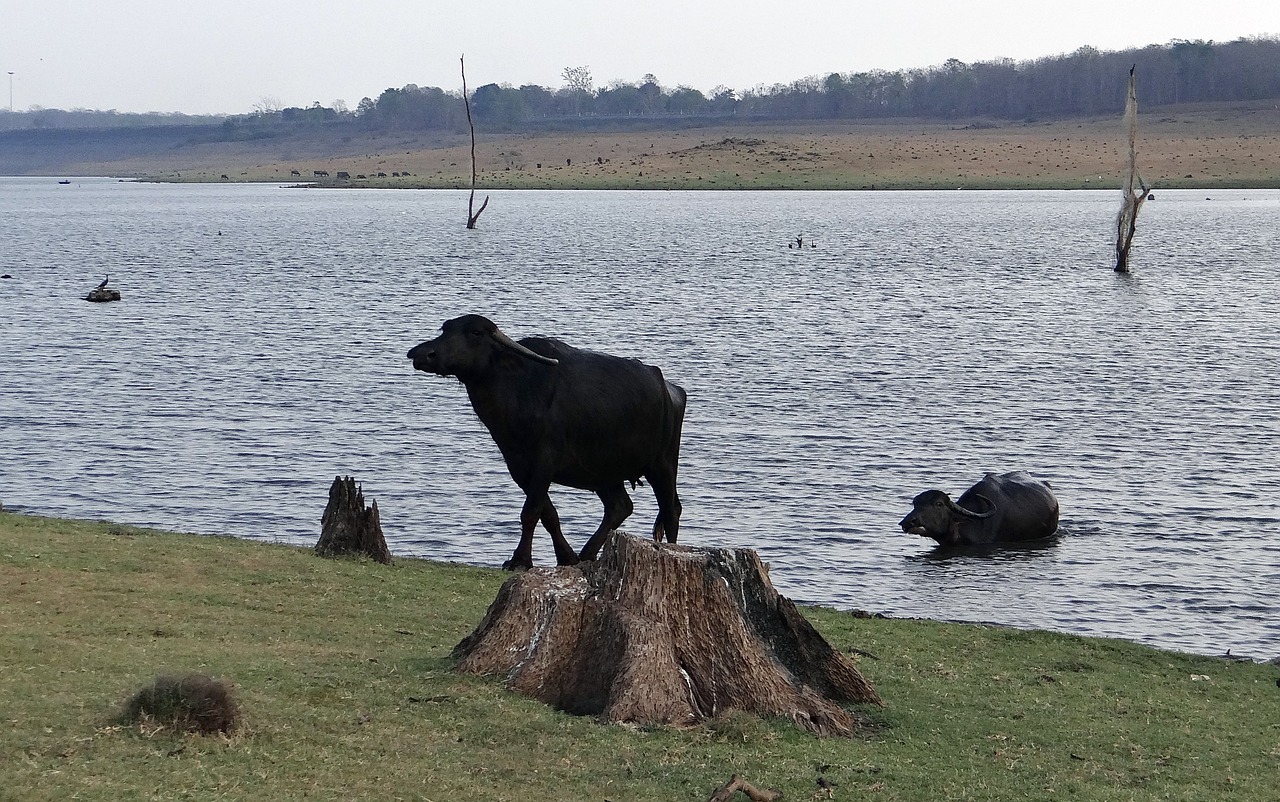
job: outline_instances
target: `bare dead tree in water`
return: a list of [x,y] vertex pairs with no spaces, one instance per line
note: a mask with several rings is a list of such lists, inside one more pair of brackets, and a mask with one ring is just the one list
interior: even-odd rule
[[1137,122],[1137,107],[1135,65],[1131,67],[1125,111],[1125,121],[1128,131],[1128,162],[1121,210],[1116,219],[1117,237],[1115,249],[1116,259],[1114,270],[1118,272],[1129,272],[1128,263],[1129,252],[1136,232],[1136,221],[1139,210],[1148,193],[1148,188],[1137,173],[1136,156]]
[[470,132],[471,146],[471,187],[468,206],[468,219],[466,227],[470,229],[476,229],[479,215],[486,209],[490,197],[486,196],[480,208],[473,212],[475,191],[477,177],[475,143],[475,134],[469,102],[469,97],[465,75],[465,57],[460,57],[462,77],[464,105]]

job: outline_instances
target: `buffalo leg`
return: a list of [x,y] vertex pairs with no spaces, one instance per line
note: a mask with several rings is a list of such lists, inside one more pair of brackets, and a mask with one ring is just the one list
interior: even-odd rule
[[543,502],[540,519],[544,527],[551,536],[558,566],[573,565],[580,560],[563,534],[558,513],[548,496]]
[[622,483],[597,492],[604,506],[604,516],[598,528],[588,541],[578,556],[580,560],[591,560],[595,558],[609,533],[617,529],[632,513],[633,505]]
[[521,539],[511,558],[502,567],[507,570],[519,570],[532,568],[532,546],[534,530],[540,520],[551,535],[557,559],[558,565],[573,565],[578,561],[576,554],[563,535],[558,514],[547,493],[544,489],[540,492],[526,492],[526,501],[520,513],[521,529]]
[[676,476],[674,470],[661,469],[653,472],[646,476],[654,493],[659,511],[653,527],[653,537],[655,541],[661,540],[664,535],[667,543],[676,543],[679,529],[679,520],[682,512],[682,508],[676,488]]
[[[541,500],[531,494],[527,494],[526,501],[520,513],[521,531],[521,538],[511,558],[503,564],[503,570],[522,570],[532,568],[532,546],[533,532],[541,515]],[[547,498],[544,492],[541,498]]]

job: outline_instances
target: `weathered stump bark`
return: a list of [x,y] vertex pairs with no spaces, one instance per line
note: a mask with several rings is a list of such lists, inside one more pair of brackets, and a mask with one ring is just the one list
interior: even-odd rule
[[370,508],[365,508],[362,490],[356,484],[353,477],[336,477],[329,491],[329,501],[322,516],[322,533],[315,547],[315,553],[321,556],[336,556],[350,554],[363,554],[383,564],[390,564],[392,560],[383,535],[376,501],[371,502]]
[[597,715],[606,721],[654,724],[691,725],[734,709],[756,714],[788,717],[804,728],[821,735],[852,735],[857,722],[841,703],[881,703],[877,693],[845,656],[830,646],[788,599],[776,593],[758,556],[751,550],[702,549],[663,544],[617,533],[609,539],[598,561],[551,569],[535,569],[512,577],[503,585],[478,628],[452,650],[460,672],[506,675],[509,687],[571,713]]

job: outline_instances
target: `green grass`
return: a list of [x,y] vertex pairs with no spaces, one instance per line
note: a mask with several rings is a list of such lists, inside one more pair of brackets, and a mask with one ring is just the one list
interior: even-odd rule
[[[864,711],[875,724],[857,740],[815,739],[787,723],[739,717],[689,730],[623,727],[565,715],[503,690],[500,680],[454,675],[447,654],[476,625],[505,576],[499,571],[402,558],[392,567],[352,560],[323,560],[295,547],[0,513],[0,800],[121,799],[704,800],[735,771],[796,801],[812,798],[819,775],[836,784],[836,799],[909,800],[1280,800],[1280,697],[1276,668],[1157,651],[1125,642],[924,621],[863,619],[823,608],[806,611],[836,648],[870,652],[857,663],[886,701],[885,708]],[[246,725],[230,737],[186,735],[114,723],[129,697],[160,674],[195,671],[234,682]]]

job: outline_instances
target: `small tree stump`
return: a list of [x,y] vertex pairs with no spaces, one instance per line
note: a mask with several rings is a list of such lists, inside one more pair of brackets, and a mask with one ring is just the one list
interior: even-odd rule
[[322,516],[322,533],[315,547],[315,553],[321,556],[335,556],[351,554],[363,554],[383,564],[390,564],[392,560],[383,535],[376,501],[372,501],[370,508],[365,507],[361,488],[357,486],[353,477],[336,477],[329,491],[329,501]]
[[879,696],[845,656],[830,646],[789,599],[779,595],[768,580],[767,569],[754,551],[682,547],[614,533],[597,561],[571,566],[530,570],[507,579],[479,626],[453,649],[459,672],[506,675],[509,687],[570,713],[596,715],[607,721],[649,724],[692,725],[734,709],[756,714],[787,717],[818,735],[853,735],[857,722],[841,703],[881,703]]

